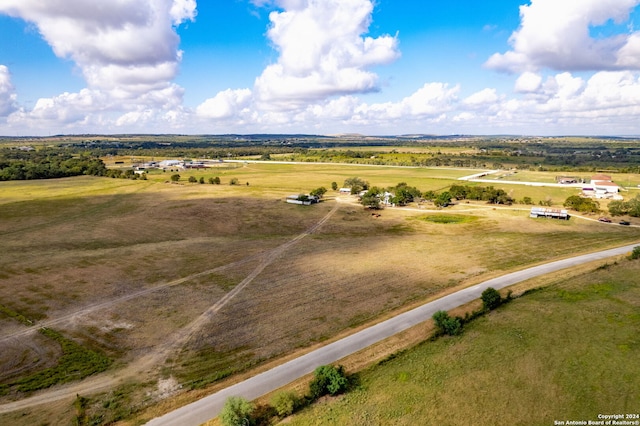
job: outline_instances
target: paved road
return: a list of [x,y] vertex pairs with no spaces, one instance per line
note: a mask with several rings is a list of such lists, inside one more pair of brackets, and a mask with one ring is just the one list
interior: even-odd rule
[[479,298],[484,290],[489,287],[500,289],[531,278],[592,261],[629,253],[637,244],[617,248],[557,261],[533,267],[492,279],[443,297],[368,328],[283,364],[169,413],[161,417],[151,420],[147,425],[154,426],[180,426],[199,425],[218,415],[226,399],[230,396],[241,396],[252,400],[281,387],[313,371],[318,366],[332,363],[384,339],[427,320],[438,310],[449,310]]

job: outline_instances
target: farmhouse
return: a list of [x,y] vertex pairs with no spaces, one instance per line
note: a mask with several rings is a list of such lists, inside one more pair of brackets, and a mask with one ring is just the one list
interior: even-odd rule
[[530,218],[538,218],[542,217],[546,218],[561,219],[568,220],[570,217],[567,210],[542,207],[531,207]]

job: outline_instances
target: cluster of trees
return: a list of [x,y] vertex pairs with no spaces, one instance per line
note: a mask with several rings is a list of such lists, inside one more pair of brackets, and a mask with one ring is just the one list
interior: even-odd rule
[[275,416],[282,418],[293,414],[296,410],[305,406],[325,395],[337,395],[348,390],[350,383],[350,378],[346,373],[343,366],[324,365],[317,368],[314,372],[314,377],[309,385],[309,393],[300,399],[293,391],[281,391],[274,395],[270,402],[270,406],[262,407],[257,407],[249,401],[242,397],[234,396],[228,398],[220,413],[219,417],[223,426],[243,426],[267,423],[271,425],[270,418]]
[[[386,193],[391,194],[387,200],[391,203],[399,206],[403,206],[411,202],[421,199],[433,202],[436,207],[445,207],[449,205],[452,199],[457,199],[480,200],[495,204],[504,204],[509,205],[514,202],[513,198],[502,189],[497,189],[492,186],[487,187],[477,186],[453,185],[447,190],[437,193],[431,190],[423,193],[415,187],[411,187],[404,182],[402,182],[393,187],[382,188],[375,186],[369,188],[361,198],[361,204],[366,207],[376,209],[380,208]],[[345,181],[345,185],[350,182]]]
[[376,186],[369,188],[361,198],[361,204],[366,207],[376,209],[380,208],[385,194],[390,194],[388,197],[388,202],[396,205],[403,206],[422,197],[421,191],[415,187],[411,187],[406,182],[402,182],[393,187],[381,188]]
[[497,189],[492,186],[485,187],[479,186],[456,185],[452,185],[449,190],[451,197],[460,200],[473,200],[486,201],[487,203],[511,205],[514,201],[504,189]]
[[[190,176],[187,180],[191,183],[197,183],[204,184],[205,182],[204,176],[199,178],[199,179],[194,176]],[[209,177],[207,181],[210,184],[214,184],[218,185],[221,184],[221,178],[217,177]],[[169,179],[173,182],[179,182],[181,178],[180,174],[172,174]],[[230,183],[232,185],[238,184],[237,178],[233,178]]]
[[614,216],[628,215],[632,217],[640,217],[640,195],[635,195],[637,196],[627,201],[615,200],[610,202],[608,208],[611,215]]
[[365,191],[369,189],[369,183],[366,181],[358,177],[353,177],[351,178],[347,178],[344,182],[343,187],[351,189],[351,194],[357,194],[364,190]]
[[436,327],[436,336],[445,335],[455,336],[462,333],[464,324],[479,316],[497,308],[512,299],[511,292],[504,299],[496,289],[489,287],[482,292],[481,297],[483,305],[482,309],[464,317],[451,317],[447,312],[442,310],[435,312],[432,318]]
[[26,152],[19,156],[15,156],[0,155],[0,181],[43,179],[58,178],[85,175],[103,176],[107,174],[107,168],[100,158],[84,157],[85,156],[75,157],[61,154],[55,155],[41,155],[37,153],[30,152]]
[[582,197],[578,195],[574,195],[567,198],[563,204],[564,207],[580,212],[585,213],[596,213],[600,211],[600,206],[598,202],[590,198]]
[[131,179],[136,180],[134,179],[139,179],[146,180],[147,178],[146,173],[139,174],[135,173],[132,169],[123,170],[119,169],[109,169],[105,172],[104,176],[114,178]]

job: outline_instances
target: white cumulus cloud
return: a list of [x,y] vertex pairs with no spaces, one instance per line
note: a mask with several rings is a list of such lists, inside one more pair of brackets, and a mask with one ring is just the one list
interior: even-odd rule
[[63,124],[75,121],[85,122],[95,113],[117,110],[138,110],[143,107],[162,111],[168,107],[182,104],[183,90],[171,81],[177,76],[182,53],[178,48],[180,41],[174,27],[196,16],[196,0],[97,0],[93,1],[77,0],[3,0],[0,4],[0,12],[33,23],[58,57],[73,60],[87,82],[88,88],[74,94],[65,93],[58,96],[37,101],[32,111],[19,114],[12,121],[46,119],[57,116]]
[[0,117],[5,117],[16,110],[17,110],[17,96],[15,92],[15,89],[12,83],[8,67],[4,65],[0,65]]
[[640,0],[531,0],[531,4],[520,6],[521,25],[509,39],[512,49],[503,54],[497,53],[490,57],[485,65],[493,69],[510,72],[538,71],[543,68],[572,71],[583,70],[605,70],[640,69],[640,34],[631,30],[615,35],[600,37],[593,36],[591,32],[593,28],[613,22],[620,25],[627,23],[631,12],[640,2]]
[[279,109],[296,108],[310,101],[315,101],[332,96],[373,91],[378,89],[377,75],[367,69],[372,66],[388,63],[399,57],[397,37],[387,35],[374,38],[366,36],[371,19],[374,4],[369,0],[278,0],[274,3],[284,10],[271,12],[269,16],[271,23],[267,35],[279,53],[277,62],[268,66],[255,82],[255,94],[264,107]]
[[207,118],[218,119],[226,119],[237,115],[250,105],[252,92],[248,89],[242,89],[234,90],[228,89],[220,92],[214,97],[207,100],[197,107],[196,111],[199,116]]
[[491,104],[496,102],[499,98],[497,93],[495,89],[487,88],[475,93],[464,99],[462,103],[467,106],[472,107],[482,107],[487,104]]
[[536,73],[530,72],[525,72],[520,75],[516,81],[515,86],[515,91],[519,93],[529,93],[536,92],[539,88],[542,82],[542,76]]

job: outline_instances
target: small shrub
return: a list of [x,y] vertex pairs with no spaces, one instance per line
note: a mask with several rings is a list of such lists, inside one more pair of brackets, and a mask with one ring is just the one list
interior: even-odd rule
[[348,385],[348,381],[343,366],[336,367],[331,365],[325,365],[317,368],[314,373],[314,378],[310,384],[310,397],[313,399],[317,399],[326,394],[336,395],[346,390]]
[[254,405],[243,397],[235,396],[230,396],[226,401],[219,415],[221,421],[224,426],[243,426],[251,423],[252,413],[254,409]]
[[489,311],[495,309],[501,305],[503,301],[499,292],[493,288],[490,287],[482,292],[481,297],[483,304],[483,309]]
[[634,260],[640,258],[640,246],[636,246],[633,250],[629,257],[630,260]]
[[442,310],[435,313],[432,317],[437,328],[439,333],[448,335],[453,336],[461,334],[462,330],[462,322],[460,318],[456,317],[450,317],[447,312]]
[[276,411],[279,416],[284,417],[291,415],[294,411],[298,402],[298,399],[295,393],[291,391],[281,391],[274,395],[270,402],[273,407]]
[[195,183],[197,182],[197,178],[194,176],[190,176],[188,180],[191,183]]

